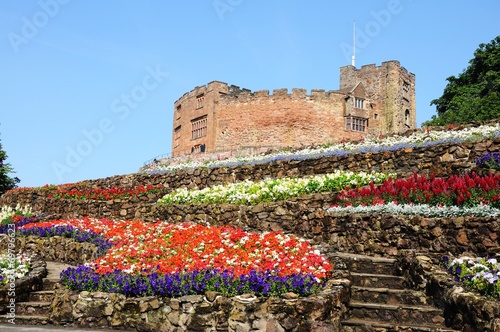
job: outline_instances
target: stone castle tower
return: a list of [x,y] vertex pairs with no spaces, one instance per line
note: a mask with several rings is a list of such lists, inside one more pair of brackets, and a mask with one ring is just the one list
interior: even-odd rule
[[367,65],[357,69],[353,65],[340,68],[340,89],[331,91],[313,89],[309,95],[305,89],[293,89],[289,94],[287,89],[272,90],[272,94],[267,90],[254,92],[221,82],[214,81],[186,93],[174,103],[174,113],[172,147],[172,156],[229,151],[241,151],[245,150],[258,151],[263,148],[299,147],[338,142],[345,140],[358,140],[363,138],[400,133],[416,128],[415,75],[403,68],[398,61],[386,61],[379,66]]

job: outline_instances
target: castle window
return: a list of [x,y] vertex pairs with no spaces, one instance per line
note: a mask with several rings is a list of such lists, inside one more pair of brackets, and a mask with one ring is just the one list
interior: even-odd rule
[[197,96],[197,108],[202,108],[204,105],[204,95],[202,94]]
[[410,86],[408,82],[404,81],[406,82],[403,82],[402,92],[403,96],[406,100],[409,100],[409,90]]
[[354,101],[355,104],[354,107],[357,108],[363,109],[364,107],[364,100],[360,98],[355,98]]
[[207,115],[205,115],[192,120],[191,119],[192,131],[192,139],[196,139],[207,136]]
[[198,144],[196,145],[191,148],[191,152],[194,153],[204,153],[206,148],[205,145],[206,144]]
[[411,127],[411,119],[410,112],[407,108],[405,111],[405,124],[407,127]]
[[181,112],[180,114],[181,109],[181,105],[178,105],[176,108],[176,120],[179,120],[181,116]]
[[352,131],[365,132],[368,124],[368,119],[350,116],[346,118],[346,130]]
[[180,137],[181,127],[179,124],[174,130],[174,149],[178,147],[180,144]]

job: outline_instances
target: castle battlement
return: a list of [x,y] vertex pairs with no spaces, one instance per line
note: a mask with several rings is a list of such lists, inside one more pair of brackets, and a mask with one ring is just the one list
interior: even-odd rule
[[301,88],[292,88],[290,93],[288,88],[275,89],[271,90],[260,90],[252,91],[248,89],[243,89],[233,90],[230,85],[228,94],[221,94],[221,101],[224,102],[248,101],[246,102],[268,99],[272,100],[277,99],[302,100],[306,101],[309,100],[328,100],[332,98],[332,95],[342,93],[336,90],[312,89],[308,95],[307,89]]
[[[205,94],[211,91],[217,90],[222,88],[224,90],[229,91],[229,88],[227,83],[215,80],[201,86],[197,86],[190,91],[185,93],[173,103],[176,105],[189,98],[195,98],[201,94]],[[234,87],[236,86],[232,86],[230,87]]]
[[258,90],[254,91],[234,85],[228,85],[227,83],[219,81],[213,81],[205,85],[198,86],[191,90],[175,101],[175,105],[181,104],[187,100],[193,98],[198,98],[198,96],[217,91],[220,95],[221,101],[225,102],[246,101],[258,100],[264,98],[269,98],[273,100],[277,98],[296,100],[313,100],[318,101],[331,99],[334,94],[343,94],[337,90],[311,89],[309,95],[306,88],[292,88],[290,93],[288,88],[275,89],[271,90]]
[[358,70],[355,66],[349,65],[341,67],[341,72],[344,68],[344,70],[351,70],[359,72],[376,70],[385,69],[398,69],[400,70],[407,75],[410,75],[415,76],[415,74],[411,72],[408,71],[405,67],[401,66],[400,62],[396,60],[388,60],[390,61],[385,61],[381,63],[382,64],[378,66],[375,64],[370,64],[362,65]]

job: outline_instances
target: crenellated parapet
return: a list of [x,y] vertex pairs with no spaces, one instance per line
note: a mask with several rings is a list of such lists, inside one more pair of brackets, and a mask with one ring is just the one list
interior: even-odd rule
[[[207,84],[200,86],[196,87],[190,91],[185,93],[178,99],[174,103],[174,105],[178,105],[191,98],[195,98],[201,94],[206,94],[212,91],[217,91],[229,93],[229,88],[227,83],[218,81],[212,81]],[[230,86],[233,87],[235,86]]]
[[221,102],[233,103],[236,102],[256,102],[280,100],[299,101],[327,101],[344,94],[340,91],[332,90],[327,91],[323,89],[312,89],[309,94],[308,94],[306,89],[300,88],[292,88],[290,93],[288,88],[268,90],[262,90],[252,91],[248,89],[244,89],[232,90],[230,85],[229,93],[221,95]]

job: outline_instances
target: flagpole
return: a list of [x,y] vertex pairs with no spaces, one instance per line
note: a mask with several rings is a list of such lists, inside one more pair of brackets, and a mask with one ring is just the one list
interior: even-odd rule
[[355,62],[356,48],[356,28],[355,21],[354,19],[353,28],[353,48],[352,63],[351,63],[354,67],[356,66]]

